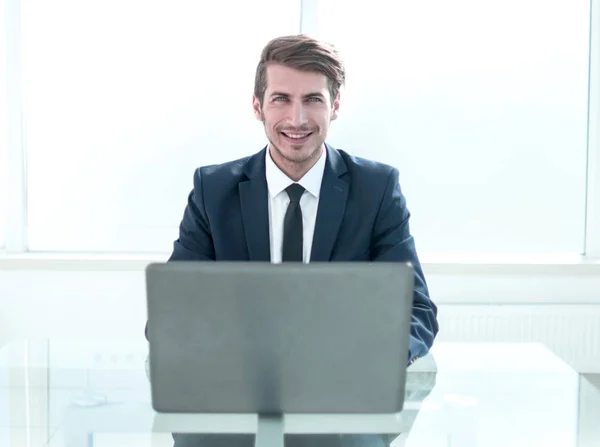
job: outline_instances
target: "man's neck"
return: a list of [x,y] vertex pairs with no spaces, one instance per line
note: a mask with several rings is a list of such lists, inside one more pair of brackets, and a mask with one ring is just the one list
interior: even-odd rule
[[277,167],[292,180],[296,182],[306,175],[318,161],[323,154],[325,148],[322,146],[320,151],[311,158],[300,163],[291,161],[277,156],[277,153],[274,157],[270,144],[268,149],[269,155]]

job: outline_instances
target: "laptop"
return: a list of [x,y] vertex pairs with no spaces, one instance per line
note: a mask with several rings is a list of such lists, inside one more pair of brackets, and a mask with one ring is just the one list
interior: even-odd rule
[[197,262],[150,263],[146,272],[150,372],[153,408],[160,413],[246,413],[273,414],[310,413],[394,413],[403,410],[414,282],[413,266],[403,263],[317,263]]

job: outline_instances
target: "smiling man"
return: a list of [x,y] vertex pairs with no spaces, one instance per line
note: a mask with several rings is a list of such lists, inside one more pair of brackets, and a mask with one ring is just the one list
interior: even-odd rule
[[[198,168],[194,175],[194,183],[170,260],[305,262],[411,262],[416,272],[409,353],[408,363],[428,352],[438,331],[437,308],[431,300],[409,227],[409,212],[400,188],[398,171],[393,167],[349,155],[325,142],[331,122],[337,118],[340,105],[340,89],[345,79],[345,70],[337,52],[332,46],[304,35],[279,37],[266,44],[257,67],[253,100],[254,115],[264,124],[268,145],[255,155],[218,165]],[[286,435],[286,446],[389,446],[388,436],[368,435],[339,435],[316,436]],[[253,435],[193,435],[175,434],[175,446],[253,446]]]
[[253,101],[254,113],[257,118],[263,121],[269,144],[269,155],[277,167],[293,181],[298,182],[317,162],[324,153],[324,143],[331,121],[336,119],[339,107],[339,83],[343,82],[343,72],[337,72],[338,79],[331,80],[321,72],[300,70],[294,66],[284,65],[278,62],[270,62],[266,59],[259,64]]

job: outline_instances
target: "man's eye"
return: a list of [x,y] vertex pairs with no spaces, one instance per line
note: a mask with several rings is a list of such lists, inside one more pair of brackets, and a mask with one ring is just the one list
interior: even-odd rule
[[274,100],[275,101],[284,101],[288,98],[281,96],[277,96],[279,97],[275,97]]
[[308,101],[313,102],[321,102],[321,98],[317,97],[310,97],[309,96]]

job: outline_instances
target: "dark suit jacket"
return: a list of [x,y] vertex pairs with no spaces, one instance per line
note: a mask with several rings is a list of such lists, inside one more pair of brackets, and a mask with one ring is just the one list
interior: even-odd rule
[[[320,194],[310,262],[346,261],[411,262],[415,271],[415,284],[410,343],[410,361],[427,353],[438,331],[437,308],[428,296],[428,290],[409,229],[409,212],[399,185],[398,170],[389,166],[355,157],[327,145],[327,157]],[[270,261],[270,249],[268,203],[268,193],[265,170],[266,148],[255,155],[223,164],[197,168],[194,177],[194,188],[190,194],[173,252],[169,260],[234,261]]]

